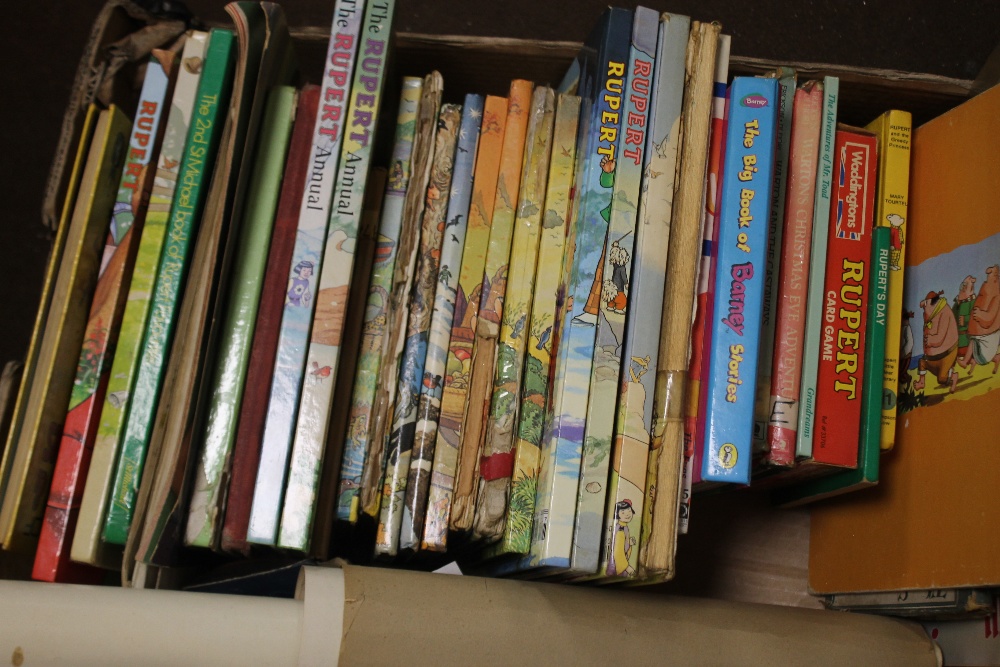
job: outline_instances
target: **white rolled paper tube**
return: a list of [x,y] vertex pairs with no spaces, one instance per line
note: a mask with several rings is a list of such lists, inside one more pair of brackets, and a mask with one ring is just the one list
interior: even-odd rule
[[[297,665],[303,625],[303,604],[295,600],[161,590],[143,590],[0,580],[0,663],[36,667],[46,665],[240,665]],[[340,626],[333,630],[339,641]]]

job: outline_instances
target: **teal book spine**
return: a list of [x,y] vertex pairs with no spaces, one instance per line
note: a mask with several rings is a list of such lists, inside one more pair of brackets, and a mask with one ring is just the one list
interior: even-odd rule
[[216,29],[211,32],[208,48],[184,155],[178,176],[179,182],[168,225],[166,241],[158,268],[149,320],[143,342],[141,359],[112,488],[104,532],[104,542],[124,545],[127,538],[149,440],[155,420],[160,388],[165,370],[190,251],[207,190],[231,90],[235,51],[235,39],[232,31]]
[[867,321],[866,341],[858,467],[853,470],[847,470],[796,485],[776,490],[771,496],[774,503],[783,507],[793,507],[878,484],[881,451],[882,377],[886,347],[889,265],[892,228],[876,226],[872,232],[872,266]]
[[830,207],[833,182],[834,153],[837,119],[837,102],[839,95],[839,80],[835,77],[824,77],[823,109],[813,220],[813,227],[803,343],[803,351],[796,447],[796,459],[811,458],[813,449],[814,427],[819,360],[825,301],[823,293],[825,281]]
[[382,354],[382,343],[390,300],[390,294],[402,227],[403,207],[409,182],[415,129],[423,82],[420,77],[403,77],[393,148],[385,195],[383,199],[376,250],[362,328],[362,341],[351,399],[351,410],[345,437],[338,484],[337,520],[356,523],[358,510],[358,496],[369,434],[369,428]]
[[227,309],[212,382],[212,398],[199,451],[184,543],[192,546],[211,547],[215,542],[221,522],[229,461],[234,442],[264,274],[296,105],[296,90],[290,86],[278,86],[271,91],[263,120],[258,152],[250,186],[246,217],[241,229]]
[[389,51],[395,0],[370,0],[365,11],[343,140],[318,287],[294,434],[287,470],[287,483],[282,502],[277,544],[284,548],[308,551],[320,476],[327,438],[342,345],[344,326],[361,220],[384,84],[386,63]]
[[307,177],[300,209],[277,345],[277,354],[266,411],[258,472],[255,483],[247,536],[248,542],[272,546],[276,541],[288,461],[298,412],[299,400],[305,368],[305,359],[315,306],[314,289],[321,270],[329,225],[335,178],[346,128],[345,122],[363,15],[356,0],[337,0],[334,9],[318,114],[315,123]]

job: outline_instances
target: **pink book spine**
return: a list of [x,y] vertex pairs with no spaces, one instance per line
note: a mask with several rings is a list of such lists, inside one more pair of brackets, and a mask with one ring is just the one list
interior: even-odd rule
[[769,418],[766,437],[769,451],[765,459],[771,466],[794,466],[804,328],[804,319],[807,293],[818,154],[823,98],[823,89],[810,80],[796,91],[792,126],[787,190],[775,338],[769,406]]

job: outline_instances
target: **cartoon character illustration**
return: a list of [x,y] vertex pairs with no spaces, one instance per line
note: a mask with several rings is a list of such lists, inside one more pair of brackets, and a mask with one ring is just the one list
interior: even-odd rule
[[526,320],[526,314],[522,313],[519,319],[512,325],[511,339],[518,339],[523,332]]
[[887,219],[891,227],[890,250],[890,270],[900,270],[899,262],[902,256],[902,252],[904,241],[902,226],[905,222],[904,218],[897,214],[888,214]]
[[[975,299],[975,293],[974,286],[977,279],[969,274],[962,282],[957,295],[954,300],[952,308],[956,318],[959,334],[958,353],[961,360],[965,359],[969,344],[968,328]],[[965,368],[965,363],[960,362]]]
[[984,364],[993,361],[994,365],[993,374],[1000,368],[1000,265],[994,265],[986,268],[986,277],[974,302],[968,327],[969,349],[960,363],[964,367],[968,367],[971,374],[976,364]]
[[914,316],[914,312],[907,310],[902,311],[900,350],[899,355],[901,372],[899,374],[900,387],[899,388],[900,392],[909,391],[911,387],[912,379],[909,369],[912,357],[913,348],[914,344],[913,335],[910,325],[910,321]]
[[448,265],[445,264],[440,267],[438,278],[438,282],[447,287],[448,283],[453,275],[449,269]]
[[[581,314],[573,318],[573,322],[578,324],[595,325],[601,300],[607,303],[610,299],[610,293],[612,281],[604,281],[604,266],[607,249],[607,239],[605,238],[589,296]],[[614,187],[615,176],[615,161],[604,156],[601,162],[600,187],[609,189]],[[610,224],[612,202],[610,200],[608,205],[599,212],[606,224]]]
[[406,187],[406,177],[403,170],[402,161],[397,159],[393,161],[390,170],[388,181],[387,190],[394,191],[405,191]]
[[949,391],[954,394],[958,381],[958,376],[954,368],[958,355],[958,328],[954,313],[943,297],[943,292],[930,291],[920,305],[924,312],[923,341],[923,356],[920,360],[918,380],[913,384],[916,391],[924,390],[926,371],[933,371],[940,385],[949,385]]
[[547,346],[551,337],[553,325],[549,325],[541,334],[535,349],[541,350],[544,349],[548,349]]
[[614,533],[612,537],[612,557],[608,560],[607,574],[611,576],[621,575],[631,577],[634,573],[634,568],[628,563],[636,541],[635,537],[630,536],[628,525],[634,517],[634,510],[630,499],[624,499],[616,504],[615,511],[615,522]]
[[332,367],[328,365],[326,366],[320,367],[316,361],[312,361],[310,375],[316,383],[320,383],[330,377],[332,371]]
[[293,306],[300,307],[308,307],[312,299],[312,294],[310,288],[310,278],[313,274],[314,268],[313,262],[305,260],[301,260],[295,267],[293,271],[297,277],[292,278],[290,287],[287,293],[288,303]]

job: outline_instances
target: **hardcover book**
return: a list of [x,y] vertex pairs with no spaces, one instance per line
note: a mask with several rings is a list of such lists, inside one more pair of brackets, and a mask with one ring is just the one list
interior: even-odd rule
[[337,517],[339,521],[357,522],[358,494],[367,446],[372,406],[381,360],[382,344],[390,306],[389,294],[400,241],[403,207],[409,181],[415,128],[423,81],[417,77],[403,77],[389,174],[381,212],[376,252],[362,326],[362,341],[352,393],[348,431],[345,437],[339,482]]
[[225,551],[247,551],[246,535],[259,458],[268,395],[277,349],[278,330],[285,297],[299,211],[308,172],[313,130],[319,106],[320,87],[308,84],[299,91],[294,123],[284,170],[260,297],[233,451],[231,468],[220,547]]
[[259,150],[250,187],[250,201],[247,208],[248,214],[242,225],[224,326],[226,333],[216,357],[213,378],[212,402],[198,448],[198,456],[184,542],[191,546],[211,547],[217,545],[225,503],[228,475],[240,411],[269,247],[295,109],[297,92],[290,86],[279,86],[271,90],[264,118]]
[[823,96],[823,82],[809,81],[796,90],[795,113],[792,121],[789,163],[789,181],[787,191],[776,319],[776,331],[771,376],[765,463],[776,466],[791,467],[795,462],[795,448],[803,348],[802,343],[807,295],[814,206]]
[[[712,86],[710,144],[706,178],[700,262],[697,271],[697,293],[694,318],[690,336],[690,358],[684,396],[684,443],[681,496],[678,521],[678,533],[685,534],[689,523],[692,489],[695,482],[700,482],[704,423],[702,407],[702,380],[707,365],[705,341],[706,322],[710,317],[713,303],[714,261],[715,238],[725,136],[725,105],[731,37],[719,34],[714,82]],[[648,511],[643,514],[643,534],[646,535],[648,521],[651,516]],[[648,479],[653,480],[655,471],[650,469]],[[651,504],[647,503],[646,508],[651,511]]]
[[17,439],[5,454],[10,460],[0,519],[0,538],[6,551],[34,553],[51,481],[52,469],[63,421],[72,391],[74,377],[87,323],[87,308],[92,301],[102,260],[102,242],[106,239],[117,190],[128,148],[130,122],[120,108],[113,105],[98,117],[80,184],[79,192],[66,236],[65,246],[55,278],[52,300],[39,348],[35,372],[27,389],[22,426]]
[[[995,445],[1000,419],[1000,357],[997,353],[1000,331],[1000,218],[981,214],[1000,207],[1000,191],[989,176],[1000,171],[1000,154],[994,149],[1000,128],[1000,87],[993,87],[913,131],[906,246],[906,285],[903,298],[904,321],[901,338],[886,343],[898,347],[905,371],[901,379],[896,443],[891,455],[881,457],[878,488],[835,498],[811,507],[809,583],[814,593],[827,594],[928,589],[995,587],[1000,584],[1000,532],[993,530],[1000,483],[1000,452]],[[974,281],[975,300],[969,329],[971,360],[959,358],[959,329],[952,301]]]
[[[522,452],[515,449],[515,435],[520,415],[519,397],[525,372],[527,328],[530,322],[545,192],[548,178],[556,96],[551,88],[538,86],[532,96],[516,212],[507,278],[504,315],[500,323],[488,418],[480,463],[480,474],[473,533],[476,538],[488,542],[496,542],[506,534],[508,501],[514,476],[524,478],[535,473],[537,459],[531,460],[531,450]],[[530,523],[531,513],[518,515],[517,520]],[[525,526],[521,529],[530,535],[530,528]]]
[[[52,581],[73,581],[82,575],[85,581],[94,581],[97,575],[76,569],[76,575],[70,572],[69,550],[100,419],[100,408],[103,403],[141,233],[147,214],[155,169],[148,167],[157,157],[164,132],[161,120],[169,104],[177,68],[177,54],[156,49],[149,60],[129,143],[129,147],[110,221],[104,253],[63,428],[63,434],[54,467],[52,485],[39,540],[33,578]],[[192,40],[194,48],[198,48],[198,40]]]
[[594,314],[586,312],[608,228],[607,212],[611,205],[616,151],[622,117],[611,106],[620,104],[634,13],[629,10],[610,8],[604,14],[584,45],[560,89],[575,90],[581,99],[581,117],[577,148],[576,196],[568,232],[560,289],[565,300],[558,311],[556,326],[559,338],[553,363],[551,398],[547,409],[542,451],[543,460],[555,463],[541,472],[537,488],[531,548],[525,567],[570,568],[575,518],[596,331]]
[[635,231],[649,101],[649,86],[654,66],[659,15],[643,6],[635,9],[629,53],[620,76],[622,115],[615,150],[609,161],[613,165],[611,206],[601,212],[608,226],[584,314],[595,316],[595,346],[591,372],[587,416],[577,502],[571,565],[574,570],[589,573],[597,572],[604,535],[604,502],[606,497],[614,427],[622,370],[622,354],[633,266],[632,256],[635,252]]
[[433,72],[424,78],[413,146],[410,180],[404,203],[401,237],[389,296],[390,300],[382,344],[381,361],[368,434],[368,441],[361,481],[360,500],[361,509],[374,523],[378,522],[384,491],[383,482],[386,469],[386,461],[400,366],[403,354],[408,322],[410,294],[413,288],[417,257],[421,242],[422,222],[435,145],[435,136],[442,94],[443,80],[439,72]]
[[72,553],[72,559],[113,567],[121,557],[105,546],[100,539],[109,494],[140,358],[142,341],[150,311],[157,270],[168,230],[168,224],[195,105],[209,37],[206,32],[193,32],[187,38],[167,120],[146,218],[140,240],[106,392],[101,408],[99,425],[84,489]]
[[462,108],[453,104],[443,104],[440,109],[435,136],[434,152],[421,225],[421,236],[411,294],[404,351],[400,361],[398,382],[388,448],[383,496],[375,547],[376,554],[395,556],[398,550],[400,528],[407,510],[403,503],[410,466],[410,457],[414,443],[421,386],[425,380],[424,368],[433,311],[435,290],[439,274],[441,252],[454,164],[454,158]]
[[305,370],[281,509],[280,527],[277,537],[278,546],[307,551],[334,394],[333,393],[341,353],[344,322],[354,263],[354,252],[379,114],[396,0],[373,0],[366,6],[348,114],[345,121],[343,141],[321,269],[317,267],[319,277]]
[[354,0],[336,0],[322,86],[321,108],[315,122],[309,173],[300,207],[296,237],[288,280],[262,440],[260,460],[248,527],[248,542],[274,544],[277,534],[287,468],[298,411],[300,394],[306,369],[306,354],[315,306],[314,291],[321,272],[331,216],[331,204],[344,136],[352,79],[360,38],[362,15]]
[[214,30],[210,35],[205,64],[196,99],[195,109],[179,173],[182,185],[172,205],[164,247],[160,257],[138,369],[130,400],[117,466],[110,492],[103,536],[105,543],[124,545],[127,537],[157,406],[190,255],[206,195],[231,90],[235,43],[232,31]]
[[837,102],[839,95],[839,80],[834,77],[825,77],[823,81],[823,105],[814,202],[813,227],[811,240],[809,273],[802,341],[802,355],[795,456],[799,459],[812,457],[819,349],[824,306],[825,302],[823,292],[826,265],[833,171],[835,138],[837,119]]
[[[634,169],[641,169],[641,190],[631,273],[628,316],[622,353],[622,376],[619,385],[611,457],[611,470],[604,512],[604,527],[599,574],[617,577],[633,577],[638,570],[640,529],[646,495],[646,475],[652,433],[654,429],[653,402],[666,270],[681,131],[685,57],[691,19],[685,16],[665,14],[657,18],[659,25],[654,69],[649,70],[648,84],[640,76],[652,62],[643,58],[636,48],[639,10],[634,30],[629,89],[634,92],[648,86],[648,100],[639,95],[626,107],[636,114],[637,127],[631,115],[627,126],[634,139],[644,139],[643,144],[629,145],[628,135],[620,153],[617,179],[635,178]],[[648,104],[648,121],[642,122],[642,112],[635,106]],[[625,156],[626,145],[641,162]]]
[[814,444],[812,461],[851,468],[857,467],[866,342],[869,283],[877,158],[875,137],[869,133],[846,128],[838,130],[835,149],[834,186],[831,196],[831,214],[825,287],[824,325],[818,371]]
[[[684,447],[684,378],[687,372],[702,223],[706,208],[705,182],[713,111],[713,81],[727,78],[722,73],[728,62],[727,39],[721,38],[719,25],[693,21],[685,55],[686,86],[682,111],[684,126],[673,202],[653,403],[653,426],[648,463],[646,488],[650,495],[645,499],[639,558],[640,576],[647,580],[668,579],[673,576]],[[715,69],[703,68],[700,63],[715,63]]]
[[716,276],[716,297],[713,311],[711,352],[707,387],[706,432],[702,477],[705,481],[748,483],[752,453],[752,426],[762,306],[763,260],[766,253],[767,229],[777,128],[778,84],[774,79],[736,77],[729,89],[729,113],[720,214]]
[[891,239],[891,228],[875,226],[872,231],[872,251],[869,278],[869,294],[867,318],[860,432],[858,442],[857,469],[841,471],[774,491],[771,497],[774,503],[783,507],[792,507],[878,484],[880,455],[879,438],[882,416],[882,379],[887,312],[889,263]]
[[[892,109],[868,124],[866,129],[875,133],[878,139],[879,157],[879,171],[875,215],[876,225],[891,228],[891,240],[888,308],[886,324],[887,341],[898,341],[902,335],[903,297],[906,260],[907,212],[910,169],[910,139],[912,123],[911,113]],[[896,415],[900,390],[899,385],[908,369],[903,367],[899,352],[893,344],[886,344],[883,383],[883,409],[880,445],[883,450],[893,449],[896,435]]]
[[468,226],[460,271],[443,388],[434,463],[434,476],[428,498],[428,513],[422,547],[433,551],[443,551],[446,547],[465,420],[473,348],[494,204],[506,123],[508,100],[488,95],[485,100],[468,220]]
[[761,337],[758,381],[756,390],[753,445],[756,459],[766,452],[766,437],[773,356],[776,343],[775,336],[780,273],[781,267],[790,146],[794,101],[796,93],[796,73],[792,68],[780,67],[772,75],[779,80],[779,95],[778,124],[774,169],[774,185],[771,191],[771,212],[768,224],[768,232],[761,327]]
[[483,114],[483,96],[470,94],[465,96],[457,141],[448,207],[445,216],[440,264],[435,288],[434,307],[429,333],[423,379],[421,383],[415,436],[408,474],[404,502],[407,511],[400,531],[400,549],[417,550],[424,535],[425,518],[428,511],[428,493],[433,480],[432,466],[435,458],[439,417],[442,405],[442,394],[451,332],[454,321],[458,282],[468,226],[475,163]]
[[453,531],[466,532],[473,528],[482,459],[488,428],[490,400],[499,333],[504,312],[512,240],[531,103],[533,83],[523,80],[515,80],[510,85],[506,120],[497,186],[492,213],[489,245],[487,250],[470,366],[469,386],[460,455],[456,477],[450,526]]

